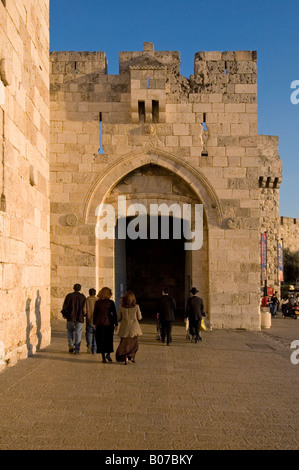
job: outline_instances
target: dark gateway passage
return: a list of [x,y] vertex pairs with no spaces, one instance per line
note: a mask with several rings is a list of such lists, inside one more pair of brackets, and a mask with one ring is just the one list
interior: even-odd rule
[[[156,306],[158,298],[162,295],[162,290],[165,286],[169,288],[169,294],[175,298],[177,305],[177,309],[176,320],[181,321],[183,318],[186,294],[189,287],[190,281],[186,267],[186,252],[184,249],[185,238],[173,239],[172,218],[170,218],[170,228],[169,239],[161,239],[161,218],[159,218],[159,232],[158,239],[150,239],[148,229],[148,238],[133,240],[129,238],[125,240],[116,240],[115,247],[115,262],[116,298],[119,298],[128,289],[132,290],[135,294],[141,309],[142,313],[144,319],[155,321],[156,317]],[[127,223],[132,219],[129,217]]]

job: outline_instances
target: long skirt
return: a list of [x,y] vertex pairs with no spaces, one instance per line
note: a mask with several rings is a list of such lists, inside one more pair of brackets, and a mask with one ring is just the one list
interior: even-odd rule
[[114,327],[108,326],[103,326],[99,325],[96,329],[95,334],[96,343],[97,347],[97,353],[104,354],[113,352],[113,339]]
[[121,338],[121,340],[116,352],[115,356],[117,362],[121,362],[125,361],[126,357],[130,356],[134,359],[136,354],[138,350],[139,345],[138,340],[138,336],[134,336],[136,337],[128,338]]

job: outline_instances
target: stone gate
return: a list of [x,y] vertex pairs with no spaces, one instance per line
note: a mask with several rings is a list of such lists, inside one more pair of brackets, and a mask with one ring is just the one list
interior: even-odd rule
[[[278,286],[277,264],[273,264],[279,230],[278,194],[281,179],[281,163],[278,153],[278,140],[274,137],[257,135],[257,96],[256,73],[257,56],[255,51],[199,52],[195,54],[194,73],[189,79],[180,75],[180,53],[175,51],[155,51],[152,43],[144,43],[143,51],[119,52],[119,75],[107,74],[107,61],[104,52],[52,52],[50,56],[51,128],[51,197],[52,313],[58,315],[64,296],[79,281],[86,293],[90,287],[102,288],[105,284],[113,289],[116,302],[127,287],[132,289],[144,310],[155,319],[154,302],[164,285],[169,285],[182,310],[191,286],[196,286],[203,298],[211,325],[217,327],[260,329],[260,290],[261,286],[260,235],[267,230],[269,243],[270,284]],[[114,239],[99,240],[95,235],[97,220],[96,209],[101,204],[110,204],[117,210],[117,196],[125,196],[128,203],[141,204],[148,209],[150,204],[203,204],[203,244],[199,250],[185,251],[173,242],[139,245]]]

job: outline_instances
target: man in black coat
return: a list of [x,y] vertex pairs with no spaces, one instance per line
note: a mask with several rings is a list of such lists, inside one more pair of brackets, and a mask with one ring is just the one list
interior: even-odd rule
[[194,286],[190,291],[192,295],[187,301],[185,317],[189,319],[189,329],[190,333],[195,340],[195,343],[202,340],[200,333],[200,328],[202,317],[205,316],[203,300],[197,296],[198,291]]
[[68,341],[69,351],[71,353],[79,354],[81,342],[82,332],[84,321],[84,313],[83,309],[86,298],[80,291],[82,286],[79,284],[75,284],[73,288],[74,292],[67,294],[64,301],[63,307],[61,312],[63,317],[67,320]]
[[172,325],[175,320],[175,316],[176,304],[175,299],[168,295],[168,288],[164,288],[162,292],[162,297],[159,299],[157,307],[157,313],[159,320],[161,332],[161,339],[164,344],[165,342],[165,336],[168,347],[171,341],[171,337]]

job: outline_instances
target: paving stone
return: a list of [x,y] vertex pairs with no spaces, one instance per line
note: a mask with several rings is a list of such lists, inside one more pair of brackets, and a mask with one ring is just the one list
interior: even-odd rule
[[[299,449],[298,430],[299,420],[298,415],[299,365],[293,365],[290,360],[291,350],[286,347],[286,340],[299,338],[299,322],[288,323],[279,317],[269,332],[218,330],[203,333],[203,342],[197,345],[187,342],[183,325],[175,325],[172,345],[167,348],[155,340],[155,324],[143,323],[144,338],[140,338],[140,345],[135,364],[102,364],[97,356],[87,355],[84,342],[78,358],[67,353],[67,342],[64,321],[56,320],[52,324],[53,335],[51,345],[0,374],[0,450],[47,450],[51,449],[80,450],[194,450]],[[116,335],[114,344],[115,350],[119,341]]]

